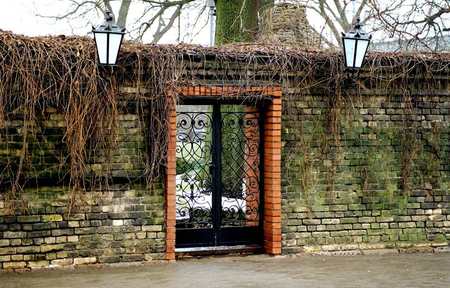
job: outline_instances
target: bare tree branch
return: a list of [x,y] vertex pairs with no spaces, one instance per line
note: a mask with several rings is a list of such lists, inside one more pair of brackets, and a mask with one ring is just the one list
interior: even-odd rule
[[[450,28],[450,0],[290,0],[285,2],[295,3],[305,6],[307,10],[311,12],[321,20],[319,24],[314,27],[323,38],[323,42],[329,47],[335,47],[341,45],[341,32],[348,31],[359,17],[369,32],[376,32],[380,37],[398,39],[399,46],[412,47],[423,47],[430,50],[436,50],[444,28]],[[193,13],[189,10],[196,6],[195,15],[189,15],[189,21],[193,21],[194,27],[205,12],[205,0],[58,0],[68,4],[68,10],[59,15],[41,16],[58,20],[67,19],[75,19],[79,17],[87,16],[94,12],[104,13],[108,10],[112,11],[111,2],[120,2],[120,8],[116,17],[118,26],[126,26],[130,9],[139,6],[140,12],[135,18],[129,30],[133,38],[142,41],[146,35],[153,35],[152,42],[160,41],[165,34],[181,19],[182,12]],[[243,4],[240,13],[243,13],[244,6],[254,0],[241,0]],[[357,6],[352,15],[349,7],[352,3]],[[236,21],[242,21],[241,17],[236,17]],[[281,2],[286,0],[277,0]]]
[[[332,34],[324,42],[333,46],[340,45],[340,32],[348,31],[355,22],[357,18],[361,18],[361,21],[369,32],[377,32],[379,36],[387,38],[394,38],[398,40],[400,48],[410,49],[414,47],[429,50],[435,50],[439,45],[440,38],[445,25],[450,26],[450,0],[332,0],[294,0],[289,2],[294,2],[304,6],[317,17],[322,19],[320,27],[315,26],[316,30],[326,31]],[[352,3],[357,6],[352,16],[349,7]]]
[[[160,25],[157,30],[153,36],[153,39],[152,43],[157,43],[172,26],[173,28],[173,25],[175,21],[180,15],[181,9],[182,9],[182,5],[179,5],[170,18],[168,23],[167,24],[162,26]],[[160,19],[162,19],[161,16]]]
[[60,20],[68,18],[75,16],[79,17],[80,13],[84,13],[86,12],[80,12],[81,9],[86,6],[90,7],[89,9],[93,8],[99,10],[104,14],[105,10],[103,6],[102,5],[101,1],[87,1],[89,0],[79,2],[74,0],[69,0],[70,4],[71,2],[71,7],[68,11],[63,14],[54,16],[48,15],[44,15],[38,14],[37,16],[45,18],[52,18],[50,19]]

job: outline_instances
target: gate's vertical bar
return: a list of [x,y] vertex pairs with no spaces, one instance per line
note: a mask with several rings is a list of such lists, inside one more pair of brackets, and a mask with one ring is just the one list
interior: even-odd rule
[[272,94],[273,100],[268,106],[265,114],[264,133],[264,248],[266,253],[274,255],[281,254],[281,88],[273,88]]
[[177,131],[176,122],[176,106],[174,98],[169,96],[168,94],[169,102],[168,128],[167,161],[165,183],[165,214],[166,236],[166,260],[175,260],[176,214],[176,135]]
[[218,245],[218,233],[220,233],[221,220],[222,208],[222,177],[221,172],[222,166],[221,162],[222,144],[221,136],[222,132],[222,117],[220,109],[220,104],[213,104],[213,110],[212,119],[213,123],[212,132],[212,147],[213,151],[212,155],[213,169],[213,180],[212,203],[212,210],[214,234],[214,245]]

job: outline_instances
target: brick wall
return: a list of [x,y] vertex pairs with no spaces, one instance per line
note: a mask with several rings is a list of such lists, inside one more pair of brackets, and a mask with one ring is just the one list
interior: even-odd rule
[[[433,62],[421,63],[428,56],[376,54],[365,64],[373,69],[383,64],[374,74],[363,70],[355,82],[339,79],[344,84],[340,91],[328,86],[330,82],[329,76],[336,72],[319,53],[289,58],[292,63],[298,63],[279,81],[283,84],[282,101],[282,159],[281,164],[282,206],[282,253],[315,252],[359,253],[372,249],[388,249],[392,252],[407,249],[427,251],[447,251],[450,238],[450,149],[449,145],[450,123],[450,80],[448,70],[436,69],[434,73],[420,70]],[[248,79],[252,86],[269,86],[274,84],[271,70],[272,60],[265,66],[264,61],[256,62],[250,71],[245,70],[249,63],[230,60],[221,65],[214,64],[214,58],[191,60],[189,76],[197,83],[207,85],[217,82],[232,85],[242,79]],[[402,58],[404,67],[391,67],[390,56],[394,61]],[[387,61],[371,62],[378,57],[385,57]],[[442,66],[449,61],[442,55]],[[269,78],[273,82],[265,82],[265,74]],[[312,84],[302,87],[301,81]],[[300,63],[306,63],[306,67],[302,69]],[[402,76],[395,80],[394,74]],[[309,66],[317,67],[310,71]],[[407,74],[403,72],[409,66]]]
[[[163,222],[163,212],[161,208],[163,200],[162,188],[150,196],[144,187],[134,186],[126,187],[111,187],[106,191],[86,193],[86,204],[78,211],[68,214],[65,208],[65,201],[61,201],[68,193],[61,194],[61,198],[56,195],[61,192],[61,188],[48,187],[42,187],[37,191],[33,191],[34,196],[32,212],[25,215],[5,215],[5,208],[0,209],[0,255],[0,264],[2,269],[18,269],[56,267],[85,264],[148,261],[155,259],[164,259],[165,247],[164,241],[165,237]],[[35,199],[41,198],[47,193],[55,196],[53,200],[41,201]]]
[[[143,178],[145,151],[145,124],[133,101],[123,100],[118,114],[117,145],[111,154],[109,163],[103,150],[99,150],[95,153],[88,149],[88,177],[110,175],[112,182],[121,184],[103,185],[89,190],[82,195],[82,200],[72,211],[68,211],[68,199],[70,192],[63,176],[68,172],[67,149],[64,143],[65,122],[62,115],[50,108],[46,109],[35,123],[31,123],[37,133],[29,138],[29,155],[26,160],[33,165],[24,167],[27,175],[31,177],[21,196],[23,208],[12,214],[7,208],[6,193],[0,193],[0,269],[22,269],[102,263],[133,262],[150,261],[156,259],[165,259],[164,190],[162,183],[157,183],[150,189],[146,188]],[[23,122],[21,115],[9,113],[5,128],[0,128],[0,164],[2,169],[15,169],[7,165],[16,165],[19,161],[18,152],[22,148]],[[4,173],[1,188],[7,189],[8,174]]]
[[[380,81],[378,74],[359,81],[362,94],[351,92],[337,100],[337,91],[320,86],[330,82],[327,54],[296,54],[290,49],[287,58],[272,56],[264,49],[246,52],[228,46],[235,56],[215,58],[220,51],[194,47],[184,50],[185,69],[179,83],[204,88],[208,100],[228,94],[236,99],[242,96],[258,100],[273,98],[267,116],[281,116],[283,120],[266,118],[265,147],[265,249],[270,254],[286,253],[336,251],[358,251],[375,248],[405,249],[411,247],[428,251],[440,251],[448,249],[450,225],[450,172],[449,153],[450,118],[449,74],[440,70],[432,75],[433,80],[421,78],[423,72],[410,69],[411,85],[399,92],[396,85],[384,90],[369,84]],[[63,143],[65,130],[62,114],[46,106],[37,123],[27,123],[35,127],[36,134],[29,135],[30,154],[26,173],[40,181],[30,181],[22,196],[27,210],[12,215],[7,209],[4,192],[6,185],[0,185],[0,268],[10,269],[158,259],[173,259],[175,238],[174,183],[174,153],[168,162],[164,188],[162,179],[149,191],[143,183],[145,151],[145,123],[133,102],[128,99],[119,106],[117,149],[112,152],[110,166],[101,152],[88,154],[89,177],[110,174],[116,184],[85,192],[83,204],[69,214],[66,208],[69,194],[64,181],[54,181],[67,174],[67,151]],[[17,168],[24,130],[22,116],[9,113],[5,127],[0,127],[0,170],[13,172]],[[305,76],[299,67],[310,67],[317,62],[319,67]],[[297,87],[306,76],[316,87]],[[280,74],[278,65],[290,66],[293,70]],[[11,174],[1,173],[0,183],[5,183]],[[278,89],[275,96],[272,87],[284,86],[281,97]],[[418,61],[405,55],[405,64]],[[388,66],[384,76],[388,80],[390,71]],[[122,90],[123,94],[135,91],[128,88]],[[281,179],[278,173],[281,157]],[[285,65],[288,59],[293,66]],[[163,191],[172,189],[171,194]]]
[[[391,248],[395,251],[411,248],[427,251],[446,250],[450,239],[450,141],[450,99],[448,85],[444,85],[428,95],[422,91],[414,91],[407,97],[400,95],[376,95],[373,90],[346,103],[336,121],[337,132],[333,133],[327,126],[328,121],[324,115],[329,115],[328,97],[320,95],[297,96],[291,93],[291,105],[286,105],[283,120],[283,206],[283,253],[338,251],[349,250],[357,254],[363,250],[379,248]],[[288,113],[288,106],[295,108]]]
[[[0,179],[0,192],[8,187],[5,183],[9,183],[17,171],[20,161],[20,157],[24,139],[26,133],[27,154],[24,160],[23,171],[31,178],[42,181],[64,178],[67,174],[69,169],[69,156],[65,137],[66,129],[64,114],[58,112],[55,108],[46,106],[43,110],[38,110],[35,121],[24,120],[23,111],[16,111],[7,113],[4,127],[0,127]],[[138,107],[137,103],[126,99],[127,95],[134,92],[133,88],[122,87],[124,100],[119,101],[119,114],[117,118],[117,129],[115,139],[116,145],[109,155],[105,149],[91,146],[95,141],[90,140],[87,144],[86,166],[87,174],[92,177],[107,175],[118,178],[138,178],[142,176],[145,158],[145,123],[144,119],[145,107]]]

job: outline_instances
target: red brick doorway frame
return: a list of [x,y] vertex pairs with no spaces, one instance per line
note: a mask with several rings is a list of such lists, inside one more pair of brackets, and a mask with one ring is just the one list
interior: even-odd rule
[[[245,99],[245,95],[257,95],[269,100],[268,104],[264,110],[264,133],[263,137],[264,149],[263,151],[264,165],[263,175],[264,179],[264,209],[263,213],[264,247],[265,253],[272,255],[277,255],[281,254],[281,98],[282,92],[281,87],[277,86],[267,87],[249,87],[245,88],[233,86],[189,86],[178,88],[175,92],[180,99],[197,98],[214,98],[219,100],[234,99],[240,100]],[[176,214],[176,106],[172,101],[169,117],[167,163],[165,182],[165,214],[166,236],[166,260],[175,260]]]

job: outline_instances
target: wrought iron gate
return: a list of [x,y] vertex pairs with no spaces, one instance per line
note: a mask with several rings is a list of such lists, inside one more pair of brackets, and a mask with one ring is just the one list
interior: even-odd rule
[[176,206],[176,247],[189,247],[252,244],[257,244],[262,240],[261,218],[261,199],[262,183],[261,170],[262,160],[260,156],[262,151],[261,138],[262,125],[260,117],[261,113],[255,107],[240,105],[180,105],[177,109],[177,161]]

